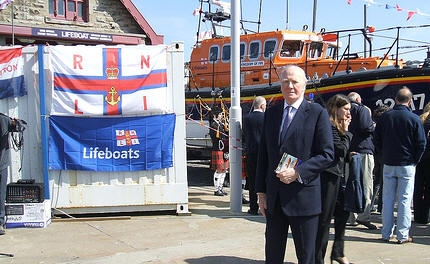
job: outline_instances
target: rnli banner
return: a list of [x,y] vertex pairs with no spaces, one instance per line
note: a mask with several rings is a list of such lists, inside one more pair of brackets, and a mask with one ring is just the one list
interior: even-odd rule
[[49,169],[58,170],[117,171],[127,171],[150,170],[173,167],[173,137],[175,125],[175,114],[157,115],[139,117],[121,117],[103,118],[52,116],[50,118],[49,149]]
[[119,115],[140,114],[152,111],[167,111],[167,48],[164,44],[155,46],[115,46],[111,47],[101,46],[48,46],[50,57],[50,64],[53,76],[52,106],[51,115],[83,115],[87,116],[96,115]]
[[27,94],[24,79],[24,60],[22,56],[22,48],[14,48],[12,49],[0,50],[0,99],[4,98],[13,97],[19,97]]

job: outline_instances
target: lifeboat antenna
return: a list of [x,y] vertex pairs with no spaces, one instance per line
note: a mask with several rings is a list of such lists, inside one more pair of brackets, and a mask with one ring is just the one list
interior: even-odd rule
[[259,11],[259,15],[257,25],[258,23],[258,27],[257,32],[258,33],[260,32],[261,18],[262,2],[262,0],[260,0]]
[[316,18],[317,4],[317,0],[314,0],[313,11],[313,21],[312,28],[312,32],[315,32],[316,24]]
[[288,12],[289,3],[288,0],[286,0],[286,30],[288,30],[289,19]]
[[199,16],[199,20],[196,39],[196,45],[199,41],[200,28],[201,22],[202,10],[203,4],[203,0],[200,0]]
[[366,34],[367,22],[367,4],[364,4],[363,10],[364,14],[363,12],[364,20],[364,25],[363,29],[364,28],[363,32],[364,36],[365,36],[363,40],[364,42],[364,58],[366,58],[367,54],[367,43],[366,36],[367,32]]

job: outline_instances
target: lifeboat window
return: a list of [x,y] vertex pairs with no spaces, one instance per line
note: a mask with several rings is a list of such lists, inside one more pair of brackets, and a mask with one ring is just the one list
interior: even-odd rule
[[323,43],[317,42],[313,42],[310,44],[309,53],[309,58],[314,59],[316,59],[321,58],[323,49]]
[[337,56],[336,51],[337,53],[337,49],[336,46],[329,45],[327,49],[326,56],[326,58],[335,58]]
[[260,41],[254,41],[250,43],[249,54],[249,59],[255,59],[259,58],[260,54]]
[[241,60],[244,60],[246,52],[246,44],[242,42],[241,44],[240,42],[240,56]]
[[230,44],[227,44],[222,47],[222,58],[221,56],[222,62],[226,62],[230,61],[231,53],[231,48]]
[[263,49],[264,58],[268,59],[269,57],[274,55],[277,45],[277,40],[275,39],[269,39],[271,40],[266,40],[264,43],[264,51]]
[[298,58],[302,56],[303,50],[303,42],[299,40],[285,40],[282,45],[282,47],[280,53],[280,57],[287,58]]
[[218,59],[219,55],[219,46],[217,45],[210,47],[209,54],[209,62],[211,63],[215,62],[216,63]]

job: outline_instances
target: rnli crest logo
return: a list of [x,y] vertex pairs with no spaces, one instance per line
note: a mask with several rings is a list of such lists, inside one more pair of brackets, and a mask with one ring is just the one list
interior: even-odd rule
[[137,134],[135,130],[116,130],[116,134],[117,146],[125,146],[138,145],[140,144],[139,141]]

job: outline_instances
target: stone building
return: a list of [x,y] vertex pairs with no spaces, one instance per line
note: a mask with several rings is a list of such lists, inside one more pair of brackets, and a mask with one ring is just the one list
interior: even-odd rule
[[82,44],[139,44],[154,45],[163,43],[163,36],[157,34],[130,0],[15,0],[13,4],[9,4],[6,9],[0,11],[0,46],[13,45],[43,44],[48,43],[52,45],[59,44],[63,45]]

